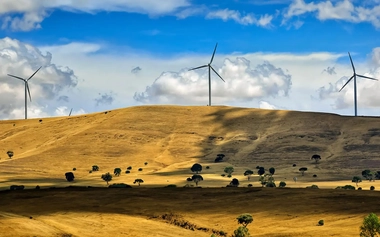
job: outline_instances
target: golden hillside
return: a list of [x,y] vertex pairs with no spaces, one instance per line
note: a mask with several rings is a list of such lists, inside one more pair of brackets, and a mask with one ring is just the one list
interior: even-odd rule
[[[0,121],[0,177],[2,188],[14,184],[53,186],[68,185],[63,174],[75,167],[76,185],[106,185],[100,178],[100,173],[111,172],[118,166],[124,171],[120,177],[115,178],[112,182],[123,182],[131,184],[136,177],[143,178],[146,185],[155,185],[171,183],[182,185],[186,183],[185,179],[191,175],[190,166],[196,162],[210,166],[209,170],[203,169],[204,179],[203,186],[225,186],[229,180],[221,177],[224,167],[231,164],[235,167],[234,176],[244,179],[243,173],[246,168],[254,169],[257,165],[276,168],[277,181],[281,179],[291,180],[293,176],[300,176],[299,168],[304,166],[309,168],[304,177],[299,177],[301,181],[315,183],[334,180],[348,180],[367,168],[380,171],[380,159],[378,155],[380,148],[380,118],[368,117],[347,117],[331,114],[304,112],[267,110],[217,106],[139,106],[79,116],[51,118],[23,120]],[[217,153],[226,154],[225,162],[213,163]],[[315,164],[310,158],[314,153],[323,156],[319,164]],[[88,172],[95,163],[101,170],[92,174]],[[128,166],[133,166],[132,173],[127,175],[123,173]],[[9,159],[6,153],[9,149],[14,151],[14,157]],[[319,178],[313,178],[311,174],[317,174]],[[139,167],[144,169],[140,172],[136,171]],[[255,178],[254,186],[259,185]],[[298,167],[291,167],[295,163]],[[144,162],[149,162],[145,167]]]

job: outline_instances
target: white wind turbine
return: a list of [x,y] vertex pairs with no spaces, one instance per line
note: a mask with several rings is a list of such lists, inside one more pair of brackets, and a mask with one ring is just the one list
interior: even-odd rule
[[42,68],[40,67],[27,79],[25,79],[14,75],[8,74],[7,75],[9,76],[23,81],[25,85],[25,119],[27,119],[27,97],[29,93],[30,102],[31,100],[31,96],[28,83],[31,78]]

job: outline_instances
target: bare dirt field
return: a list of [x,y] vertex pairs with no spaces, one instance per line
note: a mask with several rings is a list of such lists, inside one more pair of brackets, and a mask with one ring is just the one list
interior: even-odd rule
[[[231,235],[238,226],[236,220],[237,215],[247,212],[253,214],[254,222],[248,226],[253,236],[358,236],[363,217],[369,213],[378,211],[377,203],[379,192],[367,190],[378,182],[364,181],[358,185],[364,190],[333,190],[338,186],[352,184],[351,179],[365,169],[380,170],[380,118],[370,117],[347,117],[331,114],[250,109],[220,106],[205,107],[179,106],[141,106],[79,116],[23,120],[0,121],[0,190],[9,190],[10,185],[24,185],[26,190],[0,191],[0,236],[131,236],[210,236],[213,231],[224,231]],[[275,167],[276,171],[274,176],[276,183],[284,180],[289,188],[260,188],[255,166]],[[109,183],[125,183],[131,185],[132,189],[108,189],[106,184],[99,176],[112,171],[118,167],[122,169],[121,175]],[[181,188],[187,184],[195,184],[185,180],[192,175],[190,168],[195,162],[203,165],[201,188]],[[233,166],[235,170],[231,178],[220,176],[226,166]],[[224,188],[233,178],[239,179],[241,188]],[[50,189],[50,187],[65,187],[69,185],[90,186],[94,188]],[[65,179],[65,173],[72,171],[76,181],[68,183]],[[255,173],[249,181],[243,174],[246,169],[252,169]],[[320,154],[322,159],[317,165],[310,157],[314,154]],[[223,162],[215,163],[216,154],[226,154]],[[133,181],[137,178],[145,180],[139,188]],[[303,177],[299,171],[300,166],[309,168]],[[101,170],[90,173],[92,165],[98,165]],[[15,155],[10,159],[5,153],[11,149]],[[318,185],[320,189],[305,189],[312,184]],[[325,226],[316,226],[320,218],[325,221]],[[133,166],[130,174],[125,173],[127,166]],[[173,183],[179,188],[162,188]],[[180,227],[174,223],[182,223],[187,229]],[[42,190],[34,190],[37,184]],[[254,188],[245,188],[251,183]]]

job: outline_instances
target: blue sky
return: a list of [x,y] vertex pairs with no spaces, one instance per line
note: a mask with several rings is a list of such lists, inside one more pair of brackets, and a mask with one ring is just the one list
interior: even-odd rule
[[[41,71],[29,82],[33,100],[28,106],[30,117],[40,117],[66,115],[72,107],[75,115],[136,105],[154,104],[206,105],[208,101],[208,77],[207,70],[188,71],[188,69],[208,63],[216,42],[218,46],[213,66],[224,79],[226,84],[212,74],[212,95],[215,104],[259,108],[327,112],[349,115],[353,115],[353,86],[351,82],[343,91],[337,92],[352,74],[347,51],[351,52],[359,74],[380,78],[380,0],[342,0],[320,1],[296,0],[265,0],[206,1],[190,0],[150,0],[68,1],[58,0],[20,1],[2,0],[0,6],[0,119],[23,118],[24,104],[23,82],[7,77],[8,73],[28,77],[41,65]],[[380,107],[379,82],[362,79],[358,79],[358,115],[378,116]]]

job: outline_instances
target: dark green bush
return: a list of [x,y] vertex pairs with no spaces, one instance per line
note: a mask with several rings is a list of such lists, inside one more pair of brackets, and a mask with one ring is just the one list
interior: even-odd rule
[[131,186],[124,183],[116,183],[109,185],[109,188],[133,188]]
[[165,187],[170,188],[176,188],[178,186],[174,184],[170,184]]
[[143,169],[144,168],[139,168],[138,171],[142,171]]
[[286,182],[282,181],[281,181],[279,185],[280,188],[282,188],[286,186]]
[[126,172],[124,173],[129,174],[130,172],[130,170],[126,170]]
[[76,171],[76,168],[73,168],[73,171]]
[[370,188],[371,191],[375,190],[375,188],[376,187],[372,186]]
[[324,220],[319,220],[318,225],[323,226],[324,224]]

